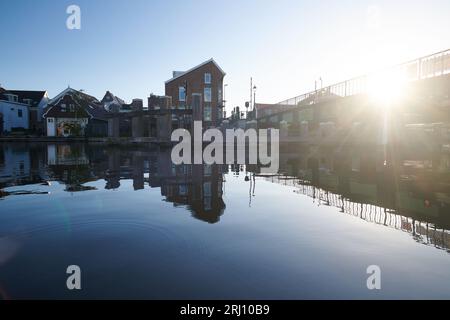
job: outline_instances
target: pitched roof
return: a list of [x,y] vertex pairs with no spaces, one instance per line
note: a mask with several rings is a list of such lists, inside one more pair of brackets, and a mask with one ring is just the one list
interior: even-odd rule
[[37,91],[17,90],[8,90],[9,92],[18,96],[19,98],[19,100],[30,99],[35,102],[38,103],[40,102],[45,95],[46,93],[46,91]]
[[[59,117],[76,116],[80,117],[83,113],[87,114],[90,118],[93,118],[101,120],[105,120],[107,112],[104,109],[100,102],[96,98],[85,93],[74,89],[68,88],[61,93],[50,101],[46,110],[43,117]],[[61,111],[58,106],[60,101],[69,95],[72,99],[81,110],[81,114],[79,109],[74,112]]]
[[91,118],[101,120],[107,120],[106,116],[108,113],[101,105],[97,105],[93,104],[95,105],[89,105],[89,107],[85,109],[90,114]]
[[[116,96],[112,93],[109,91],[107,91],[104,96],[102,100],[101,99],[101,103],[114,102],[116,102],[122,105],[125,104],[126,104],[124,100]],[[108,96],[111,100],[109,101],[107,100]]]
[[23,100],[30,99],[32,102],[31,106],[36,106],[39,104],[46,94],[46,91],[42,91],[12,90],[7,90],[3,88],[0,87],[0,100],[7,100],[6,94],[10,94],[15,95],[19,98],[18,99],[17,103],[25,104],[29,104]]
[[59,100],[65,95],[68,94],[74,94],[81,97],[85,100],[93,102],[100,103],[96,98],[81,91],[68,87],[56,96],[49,101],[49,104],[55,104],[55,100],[56,102]]
[[175,76],[165,82],[166,84],[171,82],[191,72],[200,68],[207,64],[212,62],[220,71],[224,76],[226,74],[221,67],[217,64],[213,58],[210,59],[192,68],[187,71],[183,72],[179,71],[176,71]]

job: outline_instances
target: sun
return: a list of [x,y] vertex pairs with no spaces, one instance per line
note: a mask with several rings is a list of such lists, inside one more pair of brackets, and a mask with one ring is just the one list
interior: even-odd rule
[[390,107],[394,104],[399,102],[405,97],[406,91],[406,86],[407,82],[403,72],[400,70],[392,70],[377,73],[368,77],[368,85],[367,89],[369,97],[374,103],[375,106],[385,108]]

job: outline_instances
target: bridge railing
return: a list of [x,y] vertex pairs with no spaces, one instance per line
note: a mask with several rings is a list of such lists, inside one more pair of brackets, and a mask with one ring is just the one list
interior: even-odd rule
[[[388,68],[375,74],[379,74],[395,72],[399,72],[405,77],[406,81],[415,81],[444,75],[450,73],[450,49],[436,53]],[[351,79],[335,84],[329,86],[325,88],[309,92],[284,101],[277,103],[280,105],[308,105],[315,104],[319,98],[326,97],[346,97],[366,93],[368,88],[368,83],[370,79],[374,74],[370,74]]]

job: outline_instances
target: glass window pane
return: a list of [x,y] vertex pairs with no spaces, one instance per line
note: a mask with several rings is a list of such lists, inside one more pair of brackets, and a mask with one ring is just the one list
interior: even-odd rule
[[212,101],[211,94],[211,88],[204,88],[204,101],[206,102],[210,102]]
[[185,89],[183,86],[180,86],[179,89],[179,101],[185,101],[186,94]]
[[211,84],[211,74],[209,73],[205,73],[204,78],[205,85],[206,84]]

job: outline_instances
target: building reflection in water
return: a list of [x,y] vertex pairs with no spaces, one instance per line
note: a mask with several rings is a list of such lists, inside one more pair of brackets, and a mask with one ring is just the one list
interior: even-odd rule
[[225,191],[225,173],[230,178],[240,179],[248,184],[248,204],[250,208],[258,191],[258,185],[263,180],[294,187],[297,193],[310,197],[316,204],[337,207],[336,211],[354,216],[366,221],[408,232],[419,242],[450,250],[450,154],[425,150],[396,150],[395,156],[374,148],[332,148],[308,147],[280,154],[280,174],[263,177],[260,173],[260,167],[253,165],[173,165],[170,156],[170,150],[150,149],[146,147],[121,148],[82,144],[35,144],[31,145],[11,144],[1,144],[0,149],[0,199],[9,196],[43,192],[24,190],[4,190],[9,187],[45,184],[55,180],[63,184],[66,192],[81,192],[95,189],[88,182],[105,180],[104,188],[112,190],[121,188],[121,181],[132,180],[134,190],[142,190],[147,187],[158,188],[166,201],[187,208],[195,218],[210,223],[218,223],[225,210],[223,195]]
[[14,194],[30,194],[24,191],[14,193],[3,191],[4,188],[20,185],[27,185],[57,181],[63,183],[67,192],[77,192],[95,190],[95,187],[87,186],[86,183],[105,179],[105,189],[111,190],[120,189],[122,180],[132,180],[134,190],[143,190],[147,184],[152,188],[160,188],[162,197],[176,206],[186,206],[195,218],[211,223],[218,222],[225,209],[225,204],[222,198],[223,190],[223,178],[226,166],[216,165],[173,165],[170,157],[171,149],[164,150],[143,148],[119,148],[80,144],[56,144],[28,146],[9,145],[3,145],[1,156],[0,169],[0,196],[3,197]]

